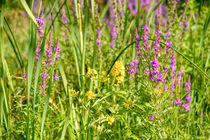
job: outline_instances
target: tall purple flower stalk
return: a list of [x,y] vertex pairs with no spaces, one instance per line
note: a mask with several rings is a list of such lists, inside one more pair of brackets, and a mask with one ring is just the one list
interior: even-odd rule
[[117,37],[117,30],[115,26],[111,26],[111,40],[110,47],[113,48],[115,47],[116,43],[115,41]]
[[159,50],[161,49],[160,44],[160,38],[161,40],[160,36],[162,33],[160,30],[160,23],[158,19],[158,24],[157,29],[155,33],[157,35],[156,39],[153,43],[154,45],[155,55],[158,56],[159,54]]
[[46,69],[44,69],[44,73],[42,75],[42,82],[41,87],[44,94],[46,91],[47,78],[50,76],[48,75]]
[[47,59],[45,63],[46,66],[52,65],[52,61],[51,57],[52,53],[52,47],[54,44],[54,43],[51,39],[51,34],[50,32],[50,37],[48,43],[47,41],[46,54]]
[[149,33],[148,35],[149,27],[147,25],[147,19],[146,17],[145,24],[142,29],[143,31],[143,40],[142,38],[143,44],[143,48],[144,46],[145,52],[148,48],[148,42],[147,42],[149,38]]
[[177,83],[180,87],[180,83],[182,76],[183,73],[180,67],[180,71],[176,74],[178,75],[177,79]]
[[141,55],[141,51],[142,49],[140,43],[139,44],[140,38],[138,34],[137,29],[135,31],[135,40],[136,44],[135,48],[137,52],[137,56],[140,56]]
[[38,24],[37,30],[39,38],[39,39],[36,46],[35,56],[35,60],[38,61],[39,57],[40,49],[40,45],[43,39],[44,34],[44,30],[45,18],[44,20],[41,16],[37,19],[36,20]]
[[57,39],[56,46],[54,47],[54,51],[55,55],[54,53],[55,59],[56,60],[58,60],[60,57],[60,53],[61,49],[59,45],[59,39]]
[[25,69],[23,69],[22,79],[23,78],[26,82],[27,78],[27,72],[26,74]]
[[98,45],[99,55],[101,55],[101,49],[102,45],[101,38],[101,33],[100,29],[97,29],[97,33],[96,34],[97,37],[96,42],[97,47]]
[[63,20],[64,24],[67,24],[68,22],[68,18],[66,16],[65,12],[65,8],[62,8],[62,15],[61,19]]
[[189,110],[189,106],[190,96],[189,94],[191,90],[191,86],[189,85],[191,85],[190,80],[190,76],[189,76],[188,80],[185,84],[186,87],[185,92],[187,95],[185,98],[186,103],[182,105],[184,107],[185,111],[188,111]]
[[131,63],[130,61],[128,65],[127,66],[127,70],[128,74],[132,76],[132,75],[136,75],[138,72],[138,63],[139,63],[136,57]]

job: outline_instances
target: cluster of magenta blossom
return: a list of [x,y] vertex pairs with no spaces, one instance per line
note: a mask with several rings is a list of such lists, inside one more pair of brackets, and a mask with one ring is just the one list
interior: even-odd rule
[[37,62],[39,58],[39,54],[41,50],[40,51],[40,46],[43,39],[44,34],[44,30],[45,18],[44,20],[41,16],[37,19],[36,20],[38,25],[37,30],[39,38],[36,46],[35,55],[35,59]]
[[97,29],[96,33],[97,39],[96,40],[96,44],[98,47],[99,55],[101,55],[101,49],[102,45],[101,36],[101,30],[99,29]]
[[127,70],[128,74],[132,76],[132,75],[136,75],[138,72],[138,63],[139,63],[137,58],[135,58],[131,63],[130,61],[128,65],[127,63]]

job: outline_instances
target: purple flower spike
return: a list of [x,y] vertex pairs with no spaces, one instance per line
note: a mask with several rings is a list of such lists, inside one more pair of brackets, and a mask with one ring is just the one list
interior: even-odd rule
[[178,98],[175,103],[178,107],[181,103],[181,100]]
[[137,58],[132,61],[134,62],[129,62],[129,64],[127,66],[127,70],[128,74],[132,76],[132,75],[136,75],[138,72],[138,63],[139,63],[137,59]]
[[41,87],[44,94],[46,92],[45,89],[46,89],[47,79],[49,75],[47,74],[46,69],[44,69],[44,73],[42,75],[42,83]]
[[177,83],[180,87],[180,83],[182,76],[183,73],[180,67],[180,71],[176,74],[178,75],[177,79]]
[[54,50],[55,54],[54,53],[55,56],[55,60],[58,60],[60,57],[60,53],[61,49],[59,45],[59,40],[57,38],[57,42],[55,48],[54,46]]
[[58,81],[60,78],[60,76],[57,71],[55,72],[57,73],[53,74],[53,77],[54,81]]
[[185,111],[188,111],[189,109],[189,104],[183,104],[182,106],[184,107]]

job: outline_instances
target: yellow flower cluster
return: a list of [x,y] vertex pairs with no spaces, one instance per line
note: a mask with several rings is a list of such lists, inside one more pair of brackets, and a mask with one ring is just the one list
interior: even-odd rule
[[89,100],[94,98],[94,94],[95,96],[94,92],[90,91],[88,91],[87,93],[86,91],[86,96],[87,96]]
[[107,121],[109,125],[110,123],[110,125],[114,122],[114,118],[113,118],[109,116],[108,118],[107,116]]
[[118,61],[114,64],[112,72],[112,75],[117,79],[118,83],[122,83],[124,79],[125,75],[125,68],[122,61]]
[[91,80],[96,80],[97,78],[98,72],[94,69],[88,68],[87,75],[88,76],[92,77],[91,78]]
[[105,82],[110,80],[109,75],[108,76],[106,71],[102,71],[101,75],[101,79]]
[[72,97],[73,96],[77,96],[79,93],[79,91],[76,92],[74,89],[70,89],[69,91]]
[[127,100],[126,104],[125,102],[125,107],[132,107],[134,103],[131,101]]

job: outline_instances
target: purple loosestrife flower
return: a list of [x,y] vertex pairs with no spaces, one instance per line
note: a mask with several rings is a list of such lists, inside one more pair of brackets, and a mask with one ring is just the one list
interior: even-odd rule
[[157,30],[156,30],[155,34],[157,35],[156,39],[153,43],[154,45],[155,55],[158,56],[159,54],[159,49],[161,49],[160,44],[160,38],[161,40],[160,36],[162,33],[160,30],[160,21],[158,20]]
[[47,41],[47,46],[45,50],[46,50],[46,55],[47,59],[45,63],[46,66],[52,65],[52,61],[51,57],[52,53],[52,47],[54,44],[54,43],[51,39],[51,32],[50,35],[49,41]]
[[183,73],[180,67],[180,71],[176,74],[178,75],[177,79],[177,83],[180,87],[180,83],[182,76]]
[[170,66],[170,71],[172,74],[171,79],[174,79],[175,78],[176,64],[176,59],[174,50],[173,48],[172,55],[170,58],[171,61]]
[[43,39],[44,33],[44,29],[45,19],[42,19],[41,16],[37,19],[36,20],[38,24],[37,30],[39,38],[39,39],[36,46],[35,55],[35,60],[38,61],[39,57],[40,49],[40,45]]
[[154,120],[154,116],[152,115],[150,115],[149,119],[152,120]]
[[27,77],[27,73],[25,72],[25,68],[23,71],[22,77],[26,82]]
[[130,11],[131,14],[136,15],[137,13],[138,4],[138,0],[128,0],[127,2],[127,6]]
[[143,46],[146,51],[148,48],[148,43],[147,42],[149,38],[149,33],[148,35],[149,27],[147,25],[147,19],[146,17],[145,24],[142,28],[143,30],[143,37],[142,42],[143,40]]
[[186,104],[181,105],[184,107],[185,111],[188,111],[189,109],[189,104],[188,103]]
[[203,109],[201,109],[200,114],[202,118],[203,116]]
[[111,40],[110,47],[114,48],[116,43],[115,42],[115,41],[117,37],[117,32],[115,31],[117,31],[116,27],[112,26],[111,27]]
[[139,63],[137,59],[138,58],[134,59],[131,63],[130,61],[129,64],[127,66],[127,71],[129,75],[136,75],[138,72],[138,63]]
[[60,53],[61,49],[59,45],[59,40],[57,38],[57,42],[55,48],[54,46],[54,50],[55,54],[54,53],[55,56],[55,60],[58,60],[60,57]]
[[25,12],[23,12],[22,16],[25,17],[27,17],[29,15]]
[[68,18],[66,16],[65,12],[65,8],[62,8],[62,15],[61,19],[63,20],[64,24],[67,24],[68,22]]
[[181,100],[178,98],[175,102],[175,103],[178,107],[181,103]]
[[159,67],[159,63],[157,58],[155,57],[157,56],[154,56],[154,60],[151,60],[152,70],[150,72],[149,77],[150,79],[154,79],[155,80],[156,79],[156,75],[158,75],[160,73],[158,69]]
[[139,43],[140,39],[139,34],[138,36],[137,28],[135,31],[135,38],[136,46],[135,47],[137,52],[137,56],[140,56],[141,55],[141,51],[142,49]]
[[185,101],[189,103],[190,97],[189,92],[190,94],[191,89],[190,84],[191,86],[190,79],[190,75],[188,79],[188,80],[185,84],[186,87],[185,92],[186,94],[187,92],[187,96],[185,97]]
[[96,36],[97,34],[96,45],[98,46],[99,54],[100,56],[101,54],[101,49],[102,45],[101,38],[101,33],[100,29],[97,29],[97,31]]
[[43,93],[47,92],[45,91],[47,82],[47,79],[49,75],[47,74],[46,69],[44,69],[44,73],[42,75],[42,82],[41,86]]
[[60,76],[57,71],[55,72],[57,73],[53,74],[53,77],[54,81],[58,81],[60,78]]
[[43,31],[44,29],[45,19],[43,19],[40,17],[37,19],[36,20],[38,24],[38,27],[37,28],[38,34],[40,38],[43,38],[44,32]]

